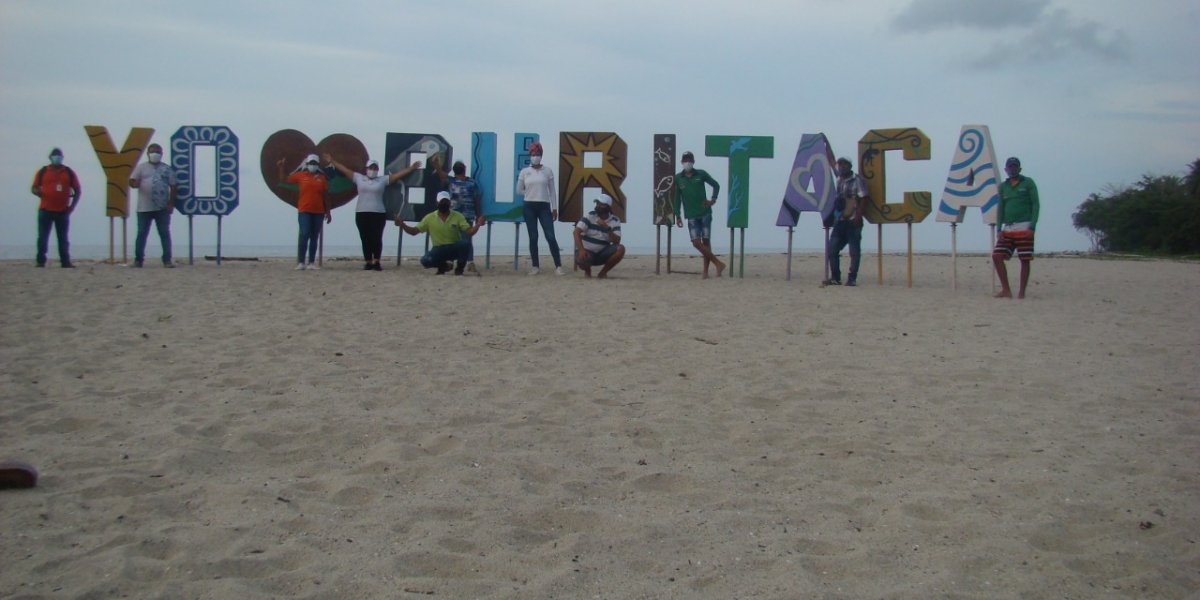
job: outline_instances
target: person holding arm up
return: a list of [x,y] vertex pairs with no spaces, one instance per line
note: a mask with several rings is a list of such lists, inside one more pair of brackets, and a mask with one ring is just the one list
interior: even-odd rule
[[[285,176],[284,171],[285,159],[280,159],[278,163],[280,184],[289,183],[297,185],[299,189],[297,205],[299,226],[298,263],[294,270],[320,270],[315,261],[317,249],[322,227],[322,216],[325,223],[331,223],[332,217],[328,202],[328,181],[320,169],[317,155],[309,154],[304,161],[303,167]],[[306,248],[308,261],[306,267],[305,258]]]
[[356,226],[359,232],[365,263],[364,270],[382,271],[380,260],[383,248],[383,237],[386,226],[386,210],[383,198],[385,188],[418,169],[421,165],[419,160],[404,169],[383,177],[379,176],[379,162],[373,159],[367,161],[364,174],[355,172],[332,158],[327,152],[322,157],[325,163],[331,165],[344,176],[356,183],[358,195],[356,206]]

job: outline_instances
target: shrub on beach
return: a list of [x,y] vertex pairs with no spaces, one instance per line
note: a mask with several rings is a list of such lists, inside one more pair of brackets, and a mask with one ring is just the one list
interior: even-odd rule
[[1185,177],[1170,175],[1156,176],[1144,175],[1140,181],[1130,186],[1119,187],[1111,186],[1101,194],[1092,193],[1079,207],[1073,218],[1073,225],[1087,234],[1091,240],[1095,251],[1140,252],[1174,254],[1200,254],[1200,158],[1190,165],[1190,173]]

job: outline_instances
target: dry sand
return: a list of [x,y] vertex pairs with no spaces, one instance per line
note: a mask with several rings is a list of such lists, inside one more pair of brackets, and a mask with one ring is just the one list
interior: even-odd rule
[[[700,281],[693,275],[655,276],[653,257],[631,257],[606,282],[514,272],[501,256],[483,278],[437,277],[414,266],[363,273],[357,261],[328,261],[321,272],[293,272],[288,261],[138,270],[83,261],[75,271],[0,262],[0,458],[33,462],[43,475],[36,489],[0,491],[0,598],[740,598],[1196,598],[1200,572],[1200,264],[1039,257],[1028,301],[991,300],[987,257],[961,257],[959,291],[950,292],[948,256],[918,256],[913,289],[906,289],[903,257],[887,256],[887,283],[875,285],[875,257],[866,257],[861,288],[820,288],[820,257],[797,255],[793,281],[783,281],[783,256],[750,256],[745,280]],[[695,257],[676,259],[675,268],[698,271]]]

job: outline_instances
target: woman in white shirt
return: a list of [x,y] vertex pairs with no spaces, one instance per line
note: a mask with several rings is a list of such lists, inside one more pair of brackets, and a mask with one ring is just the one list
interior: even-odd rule
[[541,143],[533,142],[529,148],[530,166],[523,169],[518,175],[516,193],[524,196],[523,217],[527,227],[532,267],[530,275],[539,274],[538,226],[539,221],[544,232],[556,269],[556,274],[563,275],[560,253],[553,227],[558,215],[558,204],[553,172],[550,168],[541,164],[543,149]]
[[356,206],[356,224],[360,234],[365,262],[364,270],[382,271],[380,260],[383,247],[383,236],[386,225],[386,210],[383,199],[385,187],[392,184],[419,168],[421,164],[419,160],[404,169],[384,177],[379,177],[379,162],[373,159],[366,161],[366,174],[356,173],[335,160],[328,154],[324,154],[323,158],[327,164],[331,164],[343,175],[355,183],[358,191],[358,198]]

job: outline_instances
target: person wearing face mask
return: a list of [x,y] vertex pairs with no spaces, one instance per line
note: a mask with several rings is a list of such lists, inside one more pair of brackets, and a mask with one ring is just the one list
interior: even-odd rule
[[556,275],[563,275],[560,253],[553,227],[558,215],[558,204],[553,172],[549,167],[542,165],[543,147],[539,142],[534,142],[529,147],[530,165],[519,172],[516,188],[516,193],[524,196],[523,211],[523,218],[527,227],[532,267],[530,275],[539,275],[538,223],[540,223],[546,238],[556,270]]
[[605,194],[601,194],[595,202],[595,210],[582,218],[577,224],[573,231],[575,243],[575,264],[584,271],[585,277],[592,278],[591,267],[603,265],[596,278],[606,278],[608,272],[622,260],[625,253],[625,247],[620,244],[621,236],[621,221],[611,212],[612,198]]
[[379,176],[379,162],[373,159],[367,161],[364,174],[355,172],[332,158],[327,152],[322,157],[326,164],[330,164],[345,177],[353,181],[357,186],[356,225],[360,235],[365,263],[364,270],[382,271],[380,260],[383,248],[383,237],[387,219],[383,197],[386,186],[391,185],[421,167],[420,161],[416,161],[411,165],[400,171],[383,176]]
[[479,224],[470,225],[461,213],[451,209],[451,201],[449,192],[437,193],[438,211],[429,213],[414,227],[409,225],[397,216],[394,222],[405,232],[414,236],[424,232],[430,235],[431,249],[419,260],[424,268],[437,268],[437,276],[446,273],[450,262],[455,261],[454,271],[455,275],[463,275],[470,247],[470,239],[478,230]]
[[58,148],[53,148],[49,155],[50,164],[43,167],[36,173],[31,188],[32,193],[39,198],[36,267],[44,268],[47,260],[48,242],[51,227],[55,229],[61,268],[74,268],[70,259],[68,234],[70,214],[75,210],[81,196],[81,187],[78,179],[73,170],[63,164],[63,152]]
[[853,172],[851,161],[843,156],[837,160],[837,194],[834,204],[834,210],[831,216],[833,223],[827,250],[830,272],[830,278],[824,281],[823,285],[841,285],[840,251],[849,244],[850,266],[846,286],[855,286],[861,260],[861,241],[863,225],[863,214],[868,199],[865,179]]
[[138,190],[137,221],[137,233],[135,243],[135,258],[134,267],[140,268],[144,265],[145,251],[151,224],[155,225],[162,247],[162,263],[164,268],[174,268],[170,230],[170,218],[174,208],[177,190],[177,180],[175,170],[162,160],[163,154],[160,144],[150,144],[147,149],[147,162],[140,163],[131,173],[129,183],[130,187]]
[[[681,161],[683,169],[674,179],[675,192],[673,209],[678,227],[683,227],[683,217],[687,218],[690,237],[693,245],[703,256],[703,266],[702,279],[708,279],[710,264],[716,267],[716,276],[720,278],[725,266],[711,250],[712,207],[715,203],[719,194],[720,186],[706,171],[694,168],[694,154],[689,151],[683,154]],[[711,186],[712,190],[711,197],[706,199],[706,185]]]
[[[457,160],[452,167],[452,175],[448,176],[437,164],[437,154],[429,159],[441,182],[443,190],[450,194],[452,209],[461,213],[469,222],[481,227],[485,222],[480,205],[482,191],[473,178],[467,176],[465,163]],[[466,272],[480,275],[473,261],[474,260],[473,240],[468,240],[471,244],[466,266]]]
[[1021,161],[1016,157],[1009,157],[1004,167],[1009,179],[999,185],[999,201],[997,211],[997,223],[1001,226],[992,256],[994,265],[1001,284],[1001,291],[996,294],[997,298],[1013,298],[1005,262],[1016,252],[1020,263],[1018,299],[1024,299],[1034,250],[1034,234],[1040,210],[1040,204],[1037,186],[1031,178],[1021,175]]
[[[328,181],[320,169],[317,155],[309,154],[304,161],[302,167],[285,176],[284,171],[285,158],[278,161],[280,185],[287,183],[298,186],[298,197],[297,202],[299,229],[298,254],[298,263],[294,270],[320,270],[316,262],[317,247],[323,225],[322,216],[325,223],[331,223],[332,219],[327,197]],[[306,248],[308,261],[306,267],[305,258]]]

